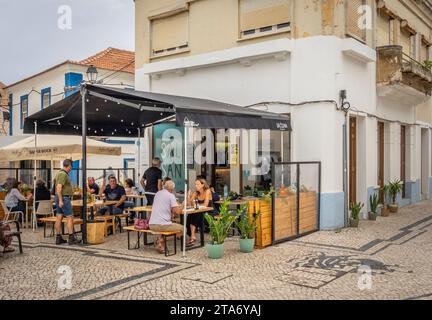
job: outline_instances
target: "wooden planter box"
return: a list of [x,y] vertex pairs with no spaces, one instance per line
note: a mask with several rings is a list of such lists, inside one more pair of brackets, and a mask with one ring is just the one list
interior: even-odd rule
[[[318,224],[317,218],[318,214],[317,201],[317,193],[313,191],[309,192],[300,192],[300,204],[299,221],[297,221],[297,209],[296,194],[292,193],[275,198],[275,240],[289,238],[297,235],[297,224],[299,224],[299,235],[304,234],[318,229]],[[264,248],[272,244],[272,203],[264,200],[254,200],[249,202],[249,214],[252,215],[261,212],[259,219],[257,220],[256,243],[256,248]]]
[[249,202],[249,214],[252,216],[260,211],[260,216],[257,221],[257,226],[255,246],[258,248],[264,248],[272,244],[272,205],[271,201],[261,200],[253,200]]

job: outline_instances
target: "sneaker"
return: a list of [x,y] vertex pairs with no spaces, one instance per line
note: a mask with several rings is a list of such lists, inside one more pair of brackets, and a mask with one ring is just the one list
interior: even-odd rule
[[61,235],[57,235],[56,238],[56,245],[60,245],[66,243],[67,241],[63,239],[63,237]]
[[75,245],[80,243],[80,242],[76,237],[75,235],[69,235],[68,242],[69,245]]

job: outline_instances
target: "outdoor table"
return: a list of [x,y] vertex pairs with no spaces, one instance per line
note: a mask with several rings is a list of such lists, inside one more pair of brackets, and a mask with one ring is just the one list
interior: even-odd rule
[[[141,206],[139,207],[129,208],[125,209],[129,212],[134,212],[138,215],[142,213],[146,213],[145,214],[152,211],[152,206]],[[140,215],[140,219],[141,218],[144,216]]]
[[[182,210],[182,213],[180,214],[181,220],[182,223],[186,223],[188,221],[183,217],[193,214],[198,214],[203,213],[210,212],[214,210],[214,208],[210,207],[199,207],[199,209],[195,209],[191,208],[191,209]],[[205,246],[204,231],[204,217],[202,218],[200,229],[200,245],[198,246],[189,247],[185,250],[190,250]],[[186,239],[186,235],[184,235],[183,239]]]
[[145,195],[126,195],[127,199],[140,200],[141,200],[141,207],[143,204],[143,200],[147,198],[146,197]]
[[[203,213],[210,212],[214,210],[214,208],[210,207],[201,207],[198,209],[187,209],[186,211],[186,215],[197,214]],[[189,250],[197,248],[202,247],[205,245],[204,234],[204,219],[202,219],[202,223],[200,227],[200,245],[198,246],[190,247],[186,249]],[[152,211],[152,206],[142,206],[144,207],[140,207],[130,208],[129,207],[128,212],[147,213]],[[182,210],[181,215],[180,213],[181,220],[181,224],[186,223],[185,219],[183,218],[185,215],[185,210]],[[144,244],[148,246],[147,239],[147,234],[144,234]]]

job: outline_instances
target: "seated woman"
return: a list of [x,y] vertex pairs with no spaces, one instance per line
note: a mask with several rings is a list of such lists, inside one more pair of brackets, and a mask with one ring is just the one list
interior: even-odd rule
[[[25,214],[26,208],[24,203],[22,202],[30,199],[30,197],[25,197],[20,193],[19,188],[21,183],[17,181],[15,181],[13,185],[8,189],[5,199],[5,203],[9,211],[12,212],[20,211],[24,214]],[[20,214],[19,218],[20,222],[21,222],[22,217]]]
[[[124,183],[124,188],[126,193],[126,197],[129,195],[138,195],[138,193],[136,190],[132,179],[126,179]],[[135,207],[135,202],[130,200],[126,200],[124,203],[124,208],[131,208]]]
[[[209,186],[206,180],[202,178],[198,178],[195,183],[196,191],[190,194],[188,198],[188,206],[194,206],[197,200],[199,205],[207,207],[213,207],[212,194]],[[186,246],[193,246],[196,240],[196,229],[202,226],[203,221],[204,217],[202,213],[192,214],[188,215],[187,228],[187,234],[191,237]]]

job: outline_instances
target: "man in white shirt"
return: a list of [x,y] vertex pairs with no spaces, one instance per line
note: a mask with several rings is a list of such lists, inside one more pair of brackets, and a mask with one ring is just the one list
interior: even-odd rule
[[[174,232],[183,233],[183,227],[181,224],[173,223],[172,218],[177,214],[182,214],[182,205],[178,204],[174,195],[175,185],[174,181],[167,181],[164,185],[162,190],[157,192],[154,199],[151,216],[149,222],[149,226],[150,230],[158,232]],[[161,237],[158,242],[159,246],[159,251],[163,254],[164,246],[163,238]]]

